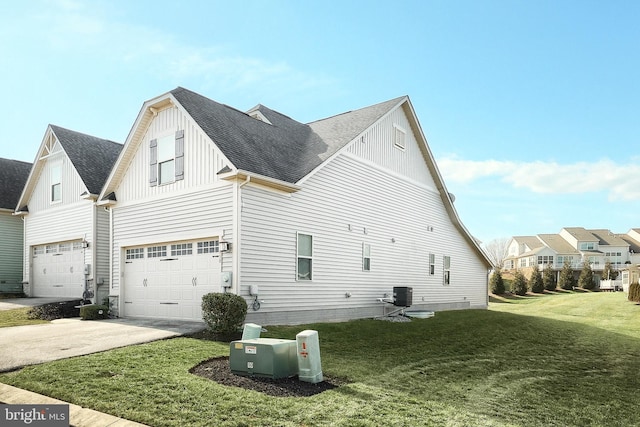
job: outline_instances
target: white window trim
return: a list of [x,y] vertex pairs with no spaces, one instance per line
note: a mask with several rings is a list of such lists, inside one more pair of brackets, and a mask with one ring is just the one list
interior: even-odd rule
[[431,253],[429,253],[429,275],[431,276],[435,275],[435,254]]
[[[314,276],[313,272],[314,258],[314,241],[315,239],[313,233],[301,232],[296,232],[296,257],[295,261],[296,267],[295,266],[296,273],[295,278],[296,276],[296,281],[307,282],[313,281]],[[311,256],[299,256],[299,249],[298,244],[300,235],[305,235],[311,237]],[[309,278],[307,279],[299,277],[298,266],[298,261],[300,258],[307,259],[311,259],[310,267]]]
[[[406,146],[407,132],[404,128],[396,124],[393,124],[393,143],[395,148],[402,150],[406,150]],[[402,133],[403,136],[401,145],[399,144],[397,139],[396,136],[398,131]]]
[[[50,189],[49,198],[49,203],[54,204],[62,203],[63,195],[62,181],[63,163],[62,161],[52,162],[49,172],[50,176],[50,181],[49,191]],[[55,185],[59,185],[60,190],[59,191],[60,195],[58,200],[54,200],[53,195],[53,190]],[[55,183],[53,181],[53,172],[55,168],[59,168],[59,181]]]
[[[363,242],[362,247],[362,271],[371,271],[371,245]],[[366,260],[369,259],[368,268],[366,268]],[[367,253],[367,248],[368,250],[368,256]]]
[[[157,151],[156,155],[157,159],[157,185],[160,186],[172,184],[176,182],[175,169],[176,162],[175,149],[175,131],[173,132],[165,132],[159,135],[155,138],[157,142]],[[166,139],[172,139],[173,155],[171,159],[161,160],[160,153],[160,141]],[[172,179],[166,182],[162,182],[161,165],[169,161],[173,162],[174,171]]]
[[[451,282],[451,257],[449,256],[443,256],[443,285],[446,286],[450,286]],[[447,258],[448,260],[449,265],[447,268]]]

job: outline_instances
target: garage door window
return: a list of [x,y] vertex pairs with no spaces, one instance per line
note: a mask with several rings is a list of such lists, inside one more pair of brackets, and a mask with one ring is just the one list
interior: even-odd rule
[[71,243],[63,243],[59,245],[59,251],[62,252],[67,252],[71,251],[72,245],[71,247]]
[[33,249],[33,255],[36,256],[36,255],[40,255],[44,254],[44,247],[42,246],[35,246]]
[[219,251],[219,243],[217,240],[207,241],[197,243],[197,254],[218,253]]
[[57,245],[47,245],[46,248],[46,253],[49,254],[57,253]]
[[127,260],[136,259],[140,259],[144,258],[144,248],[133,248],[131,249],[127,249],[126,252],[126,258]]
[[73,251],[79,250],[83,249],[82,244],[82,242],[74,242],[73,245]]
[[167,247],[165,246],[154,246],[152,247],[148,247],[147,250],[147,258],[166,257],[167,255]]
[[192,254],[192,243],[183,243],[181,244],[175,244],[171,245],[171,256],[190,255]]

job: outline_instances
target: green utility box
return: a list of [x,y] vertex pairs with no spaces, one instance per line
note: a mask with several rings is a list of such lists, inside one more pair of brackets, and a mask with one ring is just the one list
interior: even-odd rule
[[267,338],[256,338],[230,342],[230,355],[229,360],[232,373],[245,376],[256,376],[270,378],[274,379],[292,377],[298,374],[297,345],[295,340],[290,340]]

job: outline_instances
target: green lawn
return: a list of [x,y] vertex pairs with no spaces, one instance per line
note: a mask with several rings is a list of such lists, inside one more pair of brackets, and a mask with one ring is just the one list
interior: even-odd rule
[[0,328],[5,327],[28,325],[46,323],[48,323],[48,321],[37,319],[29,319],[27,314],[31,307],[24,307],[26,308],[21,308],[9,310],[4,310],[0,311]]
[[509,299],[491,304],[490,310],[439,312],[434,318],[395,323],[372,320],[269,328],[268,336],[292,338],[303,329],[317,329],[320,335],[323,371],[347,379],[350,383],[309,398],[277,398],[233,387],[227,387],[189,374],[188,369],[203,360],[228,353],[228,344],[187,338],[178,338],[35,366],[0,376],[0,381],[154,426],[314,426],[318,425],[359,426],[622,426],[640,425],[638,367],[640,363],[640,307],[627,301],[623,293],[574,293]]

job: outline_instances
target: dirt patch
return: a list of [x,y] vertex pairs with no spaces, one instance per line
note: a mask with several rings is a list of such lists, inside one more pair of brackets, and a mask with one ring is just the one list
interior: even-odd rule
[[311,396],[337,387],[346,383],[346,381],[325,375],[323,375],[323,381],[315,384],[300,381],[297,376],[289,378],[275,379],[256,377],[247,377],[233,374],[230,369],[228,357],[221,357],[207,360],[201,363],[190,370],[191,373],[211,380],[227,386],[234,386],[260,392],[269,395],[279,397],[302,397]]

